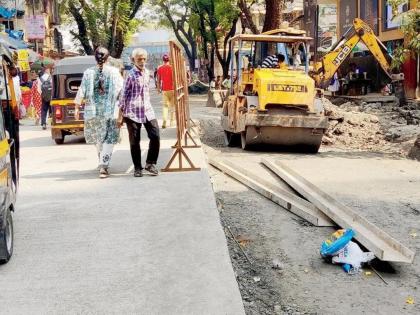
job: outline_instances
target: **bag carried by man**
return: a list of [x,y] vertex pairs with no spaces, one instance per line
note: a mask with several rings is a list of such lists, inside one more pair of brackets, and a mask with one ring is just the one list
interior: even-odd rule
[[47,76],[49,77],[45,80],[41,77],[40,79],[41,83],[41,96],[43,101],[47,102],[51,101],[52,97],[52,81],[51,76]]

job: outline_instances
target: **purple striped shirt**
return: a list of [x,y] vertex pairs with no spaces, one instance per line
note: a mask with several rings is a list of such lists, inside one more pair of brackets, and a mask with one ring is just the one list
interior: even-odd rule
[[155,114],[150,101],[149,84],[150,78],[148,69],[144,69],[142,72],[134,66],[129,72],[126,77],[120,99],[119,106],[123,112],[123,116],[139,123],[143,123],[156,119]]

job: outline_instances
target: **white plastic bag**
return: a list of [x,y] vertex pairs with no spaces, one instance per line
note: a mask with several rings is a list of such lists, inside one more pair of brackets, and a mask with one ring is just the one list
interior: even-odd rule
[[351,241],[343,248],[343,249],[339,251],[337,255],[332,258],[332,262],[336,264],[347,264],[351,265],[354,272],[358,272],[361,267],[362,263],[366,263],[370,261],[376,256],[371,252],[363,252],[357,244]]

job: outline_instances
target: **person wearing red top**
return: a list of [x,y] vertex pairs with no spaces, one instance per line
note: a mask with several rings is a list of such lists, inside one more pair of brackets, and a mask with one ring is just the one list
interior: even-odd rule
[[166,128],[166,124],[168,119],[168,112],[170,116],[170,126],[174,125],[175,119],[175,112],[174,95],[173,78],[173,74],[172,67],[169,62],[169,57],[166,53],[162,58],[164,64],[160,66],[157,71],[157,84],[158,92],[161,93],[162,91],[163,99],[163,119],[162,128]]
[[39,83],[38,80],[34,80],[33,83],[31,90],[32,105],[35,111],[35,125],[38,126],[40,121],[42,104],[42,99],[41,94],[39,91],[39,86],[38,88]]

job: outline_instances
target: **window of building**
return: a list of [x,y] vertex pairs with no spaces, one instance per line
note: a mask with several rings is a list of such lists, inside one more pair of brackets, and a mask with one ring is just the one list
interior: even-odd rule
[[[394,19],[391,6],[385,3],[383,7],[383,12],[382,16],[383,16],[382,30],[385,31],[389,30],[396,29],[401,25],[400,21]],[[398,6],[398,13],[402,13],[407,11],[409,10],[409,6],[408,2],[406,3]]]
[[0,27],[6,29],[14,30],[15,29],[14,26],[14,21],[10,20],[6,20],[2,19],[1,21],[0,19],[1,25]]

